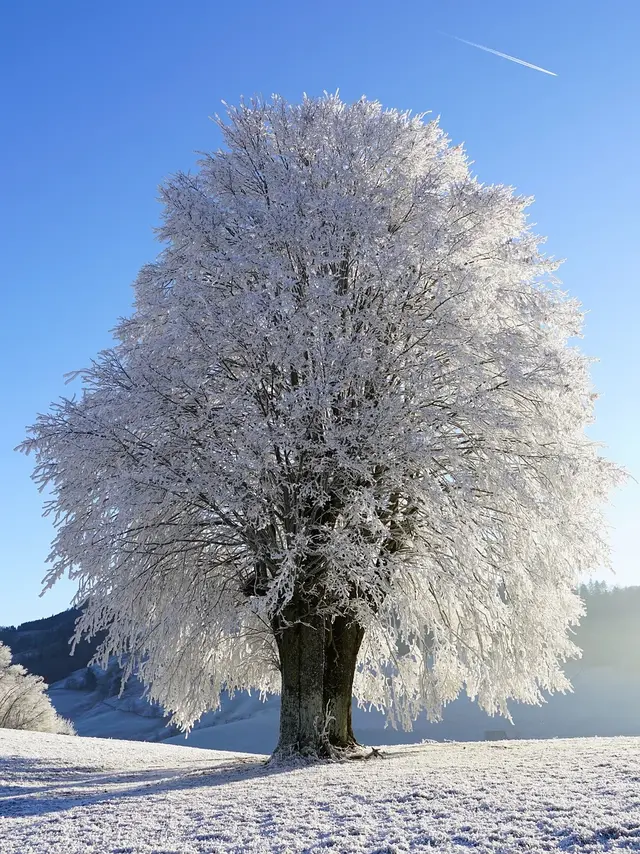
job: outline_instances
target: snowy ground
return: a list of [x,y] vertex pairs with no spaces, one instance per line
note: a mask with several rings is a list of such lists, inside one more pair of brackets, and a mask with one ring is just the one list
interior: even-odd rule
[[0,736],[0,851],[4,854],[81,854],[152,854],[204,854],[208,852],[367,852],[379,854],[413,851],[474,852],[539,852],[640,851],[640,738],[433,744],[387,748],[385,759],[275,771],[264,767],[263,757],[154,744],[0,731]]

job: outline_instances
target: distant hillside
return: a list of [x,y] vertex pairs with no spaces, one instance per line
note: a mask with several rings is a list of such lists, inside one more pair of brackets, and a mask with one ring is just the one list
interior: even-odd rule
[[581,587],[580,593],[587,606],[587,614],[576,631],[575,641],[583,651],[582,662],[589,666],[613,666],[631,676],[640,677],[640,586],[607,589],[603,582]]
[[44,619],[25,622],[17,627],[0,627],[0,641],[11,647],[14,663],[22,664],[32,673],[42,676],[49,685],[69,676],[73,671],[86,666],[95,653],[100,639],[90,642],[81,642],[76,648],[74,655],[70,656],[70,639],[74,633],[75,623],[80,614],[78,609],[72,608]]

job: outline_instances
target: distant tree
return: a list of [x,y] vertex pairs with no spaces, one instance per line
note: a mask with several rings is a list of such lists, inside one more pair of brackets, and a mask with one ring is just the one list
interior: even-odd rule
[[580,588],[580,593],[583,598],[592,597],[597,597],[605,595],[611,591],[611,589],[605,581],[597,580],[590,580],[585,583],[583,582]]
[[73,735],[74,731],[72,724],[57,714],[46,692],[46,684],[41,677],[28,673],[23,666],[12,664],[11,649],[0,641],[0,728],[37,731]]
[[89,599],[77,631],[89,635],[105,628],[104,656],[125,651],[155,698],[185,727],[218,702],[222,690],[282,691],[279,753],[332,754],[355,746],[351,722],[351,695],[385,709],[393,721],[407,727],[422,709],[434,718],[463,688],[489,712],[507,713],[507,699],[536,703],[542,691],[567,687],[559,662],[577,653],[566,632],[583,611],[575,587],[580,574],[607,561],[600,507],[619,474],[585,435],[594,402],[586,358],[567,342],[581,330],[580,307],[561,292],[524,216],[528,201],[505,187],[481,185],[471,174],[462,149],[451,146],[437,124],[363,100],[347,105],[334,95],[290,105],[278,97],[229,109],[229,124],[219,121],[227,149],[202,158],[199,174],[178,174],[164,186],[163,254],[137,277],[134,314],[116,327],[117,344],[81,373],[85,389],[80,399],[64,399],[39,418],[21,449],[37,454],[34,479],[54,495],[47,508],[58,524],[49,586],[67,571],[80,582],[78,601]]
[[581,586],[581,595],[586,605],[586,614],[576,633],[576,640],[584,654],[584,666],[603,666],[612,667],[624,673],[629,680],[637,680],[640,669],[640,586],[622,587],[608,587],[603,581]]

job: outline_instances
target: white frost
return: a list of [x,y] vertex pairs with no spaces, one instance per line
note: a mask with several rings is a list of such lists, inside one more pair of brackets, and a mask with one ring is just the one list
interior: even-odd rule
[[320,854],[328,849],[343,854],[395,854],[432,850],[462,854],[562,851],[578,853],[640,850],[640,739],[589,739],[388,747],[385,760],[321,765],[290,771],[268,772],[262,757],[147,744],[1,731],[0,736],[0,851],[5,854],[234,854],[261,852]]
[[279,691],[272,626],[296,591],[328,620],[343,613],[366,629],[354,690],[359,700],[376,704],[406,727],[424,709],[433,717],[464,688],[486,711],[507,713],[507,699],[538,702],[542,691],[568,688],[559,664],[577,652],[566,634],[582,613],[575,581],[609,559],[600,507],[619,476],[585,434],[594,406],[587,359],[568,343],[581,329],[580,307],[562,293],[524,215],[528,201],[506,187],[481,185],[471,174],[463,151],[451,145],[437,124],[363,100],[350,105],[328,96],[290,106],[280,99],[232,108],[223,130],[228,149],[203,159],[198,175],[176,175],[163,189],[165,251],[137,277],[135,313],[116,327],[117,344],[82,373],[85,390],[78,400],[64,400],[39,419],[22,449],[36,453],[35,480],[54,495],[48,507],[58,525],[48,584],[67,572],[79,582],[78,604],[90,599],[79,630],[90,633],[109,628],[104,654],[125,652],[159,703],[186,727],[218,702],[222,688]]

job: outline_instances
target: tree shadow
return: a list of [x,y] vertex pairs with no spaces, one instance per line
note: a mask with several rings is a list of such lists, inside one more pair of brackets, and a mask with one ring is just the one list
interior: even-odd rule
[[[97,767],[73,766],[64,767],[53,761],[19,757],[0,760],[0,818],[27,817],[63,811],[78,807],[180,790],[216,786],[279,774],[292,769],[267,764],[265,759],[252,757],[201,761],[201,766],[154,768],[122,772],[105,770]],[[12,785],[11,778],[17,782],[22,779],[34,780],[35,784],[30,786]]]

